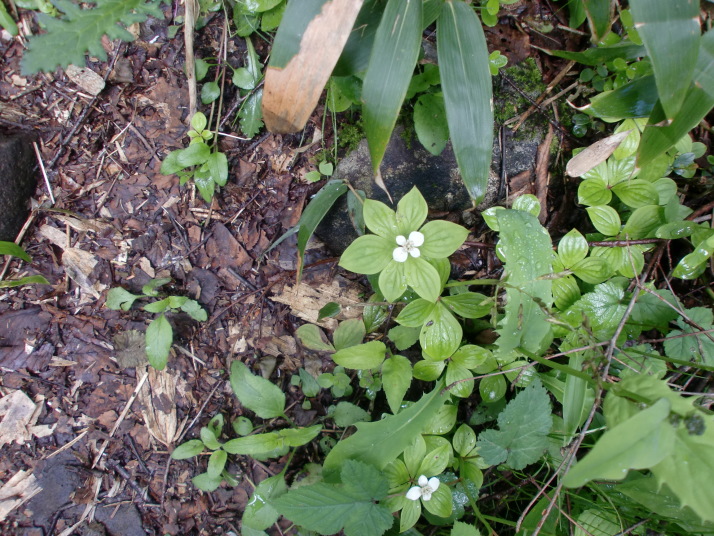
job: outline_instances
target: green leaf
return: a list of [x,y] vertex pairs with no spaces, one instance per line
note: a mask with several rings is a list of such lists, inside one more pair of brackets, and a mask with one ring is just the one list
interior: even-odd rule
[[552,425],[551,406],[547,392],[538,381],[532,383],[515,397],[498,416],[499,430],[487,430],[481,433],[478,440],[479,453],[490,466],[505,462],[511,469],[519,470],[536,461],[540,458],[548,443],[547,435],[550,431]]
[[60,0],[53,3],[65,15],[61,18],[54,18],[44,14],[37,14],[47,33],[30,37],[27,41],[28,48],[23,55],[21,62],[23,74],[33,74],[39,71],[50,72],[55,70],[58,66],[64,68],[71,64],[78,65],[85,65],[85,54],[96,57],[103,61],[107,59],[107,55],[102,45],[102,38],[105,34],[110,40],[119,39],[132,42],[133,36],[124,27],[129,25],[142,22],[150,15],[163,20],[159,1],[134,0],[104,0],[98,3],[91,9],[84,9],[69,0]]
[[551,241],[547,232],[540,224],[537,218],[530,213],[514,210],[497,211],[500,234],[499,247],[506,261],[505,270],[508,283],[506,290],[506,314],[500,324],[497,344],[501,355],[506,355],[520,346],[537,353],[550,335],[551,329],[540,306],[549,307],[553,301],[551,280],[539,278],[552,272],[553,255]]
[[453,508],[453,498],[450,488],[442,483],[432,495],[431,499],[428,501],[422,501],[423,507],[432,514],[439,517],[446,518],[451,515]]
[[215,479],[219,478],[225,466],[227,459],[227,453],[222,450],[216,450],[210,455],[208,463],[206,472],[210,477]]
[[589,284],[597,284],[601,283],[612,275],[614,271],[607,260],[601,257],[590,257],[580,261],[571,267],[574,274],[579,278]]
[[561,262],[566,269],[583,260],[587,255],[589,248],[587,241],[577,229],[573,229],[562,238],[558,245],[558,255]]
[[631,239],[640,239],[648,237],[655,229],[665,222],[664,215],[664,207],[656,205],[647,205],[636,209],[631,215],[622,230],[623,233]]
[[148,312],[155,313],[161,313],[166,311],[171,308],[170,303],[170,298],[166,298],[161,300],[150,303],[144,306],[143,309]]
[[495,376],[490,376],[482,379],[479,383],[479,392],[484,403],[492,404],[500,400],[505,396],[507,388],[506,382],[502,375]]
[[699,226],[696,223],[687,221],[675,222],[667,223],[658,227],[655,233],[656,238],[669,239],[670,240],[689,236],[697,230]]
[[428,360],[421,360],[414,365],[413,372],[414,379],[425,381],[436,381],[441,375],[446,365],[443,360],[434,361]]
[[480,536],[480,533],[478,529],[472,525],[463,522],[455,521],[451,531],[450,536]]
[[0,254],[12,256],[17,257],[29,263],[31,259],[27,253],[18,245],[12,242],[4,241],[0,241]]
[[171,454],[171,459],[180,460],[191,458],[201,454],[204,450],[204,443],[199,439],[193,439],[185,442],[174,449]]
[[31,276],[26,276],[21,278],[17,280],[8,280],[0,281],[0,288],[12,288],[32,284],[41,284],[50,285],[49,281],[44,277],[40,275],[35,275]]
[[404,263],[400,263],[395,261],[390,261],[381,273],[378,280],[379,288],[387,301],[393,302],[399,299],[407,289],[407,284],[404,269]]
[[336,425],[341,428],[345,428],[353,425],[358,422],[369,422],[370,418],[369,414],[364,410],[358,406],[349,402],[341,401],[334,407],[334,411],[329,414],[334,420]]
[[346,320],[340,323],[338,327],[333,334],[333,339],[334,345],[337,350],[340,350],[360,344],[364,338],[366,334],[364,323],[361,318],[355,318]]
[[[638,32],[648,53],[654,71],[660,100],[668,118],[673,119],[680,109],[693,77],[700,46],[699,3],[688,0],[672,0],[653,2],[645,0],[631,0],[630,7]],[[674,49],[677,53],[671,54]]]
[[113,310],[120,310],[128,311],[132,306],[135,300],[141,298],[141,296],[135,295],[120,287],[116,287],[109,290],[105,303],[105,306]]
[[521,195],[513,201],[512,209],[527,212],[531,214],[536,217],[540,215],[541,207],[540,203],[537,198],[537,197],[531,194],[524,194],[526,195]]
[[436,304],[430,301],[420,298],[409,303],[399,314],[395,320],[403,326],[415,328],[420,327],[426,323],[430,314],[436,306]]
[[623,289],[614,282],[609,281],[596,286],[592,292],[586,294],[580,301],[577,306],[581,310],[587,315],[591,326],[597,331],[602,331],[605,338],[611,336],[625,313],[626,307],[623,303],[625,294]]
[[220,449],[222,444],[218,440],[216,432],[207,427],[203,427],[200,432],[201,440],[206,448],[213,450]]
[[197,321],[206,321],[208,317],[207,318],[207,313],[196,300],[187,299],[182,305],[180,305],[181,310],[188,314],[191,318]]
[[703,273],[707,263],[714,253],[714,235],[696,245],[695,251],[682,258],[673,272],[674,277],[685,279],[695,279]]
[[414,113],[413,117],[415,130],[418,138],[423,147],[433,155],[439,155],[444,149],[449,138],[449,133],[443,95],[431,93],[421,95],[414,106]]
[[456,431],[452,440],[454,450],[462,457],[469,455],[476,445],[477,440],[474,430],[466,424],[462,424]]
[[429,422],[446,400],[447,396],[441,392],[444,386],[441,381],[433,391],[423,396],[419,402],[401,411],[396,415],[386,417],[376,422],[357,424],[357,432],[348,438],[339,442],[330,452],[324,462],[324,473],[326,481],[331,481],[336,473],[346,460],[355,459],[374,466],[381,470],[413,442],[415,437],[420,434],[425,425]]
[[151,322],[146,331],[146,345],[145,349],[148,361],[156,370],[163,370],[166,365],[173,340],[173,331],[170,324],[163,314]]
[[220,475],[216,477],[208,474],[209,473],[202,473],[192,478],[192,482],[195,487],[203,491],[210,492],[214,491],[220,486],[222,479]]
[[259,89],[248,97],[243,103],[238,113],[240,120],[240,127],[243,134],[249,138],[253,138],[260,130],[263,126],[263,118],[261,106],[262,102],[263,90]]
[[599,508],[591,508],[582,512],[575,521],[576,525],[573,536],[614,536],[618,534],[622,531],[619,519],[613,511]]
[[463,1],[452,1],[444,4],[437,22],[437,52],[449,130],[456,159],[464,182],[475,205],[484,197],[489,177],[493,146],[492,82],[489,66],[489,54],[481,24],[472,7]]
[[306,444],[316,437],[321,431],[321,424],[307,428],[293,429],[286,429],[275,432],[251,435],[230,440],[223,444],[223,450],[231,454],[248,455],[253,456],[257,454],[264,453],[287,447],[297,447]]
[[648,75],[636,79],[613,90],[601,92],[591,99],[590,103],[582,110],[608,122],[614,122],[629,118],[639,118],[648,117],[658,99],[657,89],[653,75]]
[[468,230],[461,226],[447,221],[439,220],[429,222],[422,227],[420,231],[424,236],[424,244],[419,248],[422,255],[431,258],[446,258],[456,251],[463,243],[466,239],[468,235]]
[[360,274],[374,274],[383,271],[392,260],[392,252],[397,246],[396,241],[392,244],[385,238],[375,235],[364,235],[354,240],[348,247],[340,258],[339,265],[345,269]]
[[431,420],[426,425],[422,431],[423,434],[432,435],[444,435],[452,430],[456,422],[458,405],[446,404],[441,407],[438,410]]
[[440,302],[435,306],[421,330],[420,341],[423,352],[429,356],[432,360],[442,360],[451,356],[458,348],[461,343],[463,332],[462,327],[450,311]]
[[18,29],[17,25],[14,20],[10,15],[7,9],[3,3],[0,3],[0,25],[6,30],[13,36],[18,35]]
[[331,352],[335,351],[333,345],[329,343],[323,331],[318,327],[313,324],[305,324],[296,329],[296,334],[303,346],[310,349],[318,351],[327,351]]
[[620,199],[624,203],[630,207],[637,208],[647,205],[659,204],[659,195],[655,187],[651,182],[637,179],[620,182],[611,189]]
[[427,261],[420,257],[409,257],[405,263],[400,263],[404,265],[404,276],[407,284],[421,297],[432,302],[436,301],[440,294],[442,289],[440,276],[436,269]]
[[612,21],[614,7],[609,0],[583,0],[583,5],[592,35],[592,40],[596,43],[600,41],[610,32]]
[[406,0],[389,0],[376,33],[374,41],[374,46],[362,87],[364,129],[368,140],[373,172],[378,175],[381,162],[400,110],[419,54],[421,39],[422,2]]
[[386,346],[380,341],[370,341],[370,342],[342,349],[333,354],[332,358],[335,363],[346,368],[351,369],[366,370],[378,368],[385,359],[386,351]]
[[253,375],[245,364],[236,360],[231,363],[230,372],[230,382],[232,389],[242,406],[252,411],[261,418],[269,419],[284,415],[285,395],[280,388],[264,378]]
[[428,206],[420,191],[415,186],[398,202],[396,214],[396,223],[400,234],[407,236],[412,232],[420,228],[427,217],[428,213]]
[[207,162],[211,177],[214,181],[214,182],[220,186],[225,186],[228,178],[228,164],[226,154],[219,152],[215,152],[210,155]]
[[379,236],[390,241],[390,246],[396,247],[394,240],[399,231],[395,212],[382,202],[368,199],[365,199],[363,206],[363,217],[367,228],[374,233]]
[[256,83],[255,79],[249,70],[245,66],[234,70],[232,78],[232,83],[241,89],[250,90],[254,88]]
[[220,97],[220,88],[217,82],[212,81],[204,84],[201,90],[201,100],[203,104],[209,104],[216,100]]
[[493,355],[488,349],[474,345],[464,345],[457,350],[451,357],[452,361],[457,363],[462,366],[481,374],[489,373],[499,367]]
[[466,292],[450,296],[445,296],[440,300],[448,309],[457,315],[466,318],[480,318],[490,313],[494,305],[494,299],[481,294],[473,292]]
[[405,395],[411,384],[412,369],[410,361],[405,357],[397,355],[384,360],[381,371],[382,375],[383,388],[391,411],[395,415],[399,413],[401,404]]
[[474,386],[473,373],[467,368],[455,362],[451,361],[447,366],[445,381],[450,393],[459,398],[468,398],[473,391]]
[[612,199],[612,194],[608,186],[606,181],[598,177],[596,178],[590,178],[582,182],[578,188],[578,202],[581,204],[590,206],[605,205]]
[[644,47],[627,41],[623,41],[613,45],[594,47],[581,52],[561,51],[550,51],[551,55],[575,61],[590,66],[597,66],[615,59],[620,58],[627,60],[634,60],[646,56],[646,51]]
[[414,345],[419,339],[421,330],[417,327],[413,328],[402,326],[395,326],[389,330],[387,335],[399,352],[407,349]]
[[578,284],[571,275],[553,280],[552,289],[555,305],[559,310],[563,311],[575,303],[580,298],[581,294]]
[[297,488],[274,500],[273,504],[280,514],[308,530],[316,531],[322,534],[335,534],[343,529],[346,536],[382,535],[393,523],[393,519],[388,509],[377,502],[386,498],[388,490],[386,480],[375,467],[357,461],[347,460],[342,467],[341,476],[342,484],[327,484],[322,482]]
[[671,455],[674,445],[674,429],[668,421],[671,406],[668,400],[660,399],[653,405],[607,431],[598,441],[593,449],[582,459],[572,467],[563,480],[563,484],[568,487],[580,487],[592,479],[622,480],[630,469],[644,469],[653,467],[665,458]]
[[319,322],[327,318],[331,318],[337,316],[341,312],[341,308],[339,304],[335,302],[329,302],[318,311],[318,316],[317,321]]
[[596,206],[586,207],[586,210],[594,227],[601,233],[607,236],[616,236],[620,231],[621,221],[619,215],[615,209],[606,205],[600,205]]
[[242,516],[242,528],[248,527],[257,530],[264,530],[268,528],[277,521],[279,514],[277,510],[272,506],[272,501],[283,495],[287,492],[288,488],[283,474],[278,474],[262,481],[256,486],[252,495],[246,506]]

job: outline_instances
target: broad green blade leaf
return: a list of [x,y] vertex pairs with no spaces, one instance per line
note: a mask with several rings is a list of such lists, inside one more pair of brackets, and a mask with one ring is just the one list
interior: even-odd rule
[[[317,193],[305,209],[298,224],[298,239],[297,243],[298,251],[298,266],[297,279],[299,280],[301,276],[303,265],[305,249],[308,241],[321,221],[339,197],[347,191],[347,187],[342,180],[331,180]],[[271,247],[275,247],[287,234]]]
[[368,65],[375,37],[386,3],[381,0],[365,0],[356,20],[352,31],[332,74],[336,76],[349,76],[365,71]]
[[17,280],[8,280],[0,281],[0,288],[12,288],[32,284],[50,284],[44,276],[38,275],[29,276],[23,277]]
[[258,376],[253,375],[245,364],[236,360],[231,364],[230,375],[231,386],[241,405],[250,410],[263,419],[269,419],[283,415],[285,406],[285,395],[281,389],[270,381]]
[[410,407],[403,410],[396,416],[389,416],[377,422],[356,424],[357,432],[345,440],[339,442],[328,455],[324,463],[324,475],[326,481],[334,481],[345,461],[350,459],[359,460],[381,469],[396,458],[406,448],[413,443],[414,439],[431,420],[449,396],[441,393],[444,386],[443,382],[439,382],[433,391],[424,395],[420,401]]
[[385,345],[380,341],[371,341],[367,343],[342,349],[333,354],[332,358],[335,363],[349,369],[367,370],[379,367],[385,359],[386,351]]
[[654,76],[648,75],[634,80],[613,90],[600,93],[591,99],[591,102],[580,110],[608,122],[614,122],[629,118],[640,118],[649,116],[658,98],[658,94]]
[[302,345],[312,350],[334,352],[335,350],[332,344],[330,344],[322,330],[314,324],[305,324],[296,329],[296,334]]
[[439,155],[445,147],[449,137],[449,133],[443,96],[442,94],[427,93],[420,96],[415,105],[413,115],[415,131],[420,142],[427,151],[434,155]]
[[583,0],[583,5],[591,31],[593,42],[597,43],[601,41],[610,30],[614,11],[614,3],[609,0]]
[[4,255],[8,255],[17,257],[27,262],[31,262],[31,259],[27,253],[19,246],[13,242],[4,241],[0,241],[0,254]]
[[552,55],[566,59],[572,60],[590,66],[595,66],[620,58],[627,60],[633,60],[646,55],[646,49],[642,46],[625,41],[614,45],[591,48],[583,52],[559,51],[555,50],[547,51]]
[[660,103],[655,106],[641,140],[637,158],[638,167],[643,168],[675,144],[704,118],[714,106],[714,32],[709,31],[701,38],[699,54],[693,78],[694,83],[687,93],[681,109],[670,125],[664,126],[655,126],[666,119],[665,111]]
[[515,210],[501,210],[496,212],[500,231],[500,249],[505,259],[505,271],[507,275],[506,300],[506,314],[500,324],[497,344],[501,355],[506,356],[516,348],[521,346],[535,353],[539,352],[551,333],[550,325],[546,320],[542,306],[548,307],[553,304],[552,289],[552,280],[539,278],[552,272],[553,253],[550,237],[536,217],[529,213]]
[[471,6],[459,0],[446,2],[437,23],[437,50],[449,130],[455,155],[463,180],[475,205],[484,197],[489,175],[493,146],[492,82],[489,67],[489,54],[481,25]]
[[173,331],[171,326],[163,314],[151,322],[146,331],[146,345],[145,349],[148,361],[156,370],[163,370],[166,366],[170,350],[173,340]]
[[630,469],[644,469],[652,467],[671,455],[674,445],[675,429],[667,420],[670,413],[671,405],[667,399],[662,398],[651,406],[607,431],[598,441],[593,449],[568,472],[563,481],[565,487],[580,487],[592,479],[622,480]]
[[653,68],[660,100],[667,119],[674,119],[682,106],[693,76],[699,52],[700,40],[699,1],[691,0],[631,0],[630,5],[637,30],[649,55]]
[[[339,263],[341,267],[352,272],[362,274],[373,274],[382,271],[390,264],[398,264],[392,260],[392,253],[396,246],[396,242],[389,243],[386,239],[376,235],[364,235],[354,240],[341,256]],[[383,292],[388,295],[386,290],[379,285]],[[399,297],[400,293],[395,299]]]
[[267,128],[274,132],[296,132],[303,128],[314,109],[348,38],[364,0],[302,0],[289,2],[271,49],[271,60],[266,71],[262,107]]
[[[584,421],[587,415],[584,410],[590,408],[585,408],[586,396],[588,386],[584,379],[569,374],[566,378],[563,399],[563,419],[564,433],[563,444],[566,445],[570,442],[570,439]],[[571,355],[568,365],[575,370],[581,370],[585,355],[581,352]]]
[[376,177],[380,177],[379,168],[409,85],[419,53],[421,41],[422,4],[421,0],[389,0],[376,33],[373,50],[365,76],[362,89],[364,130],[368,141],[373,171]]

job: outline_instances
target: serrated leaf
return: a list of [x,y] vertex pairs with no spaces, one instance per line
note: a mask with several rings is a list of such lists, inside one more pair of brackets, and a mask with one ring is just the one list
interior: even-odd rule
[[615,209],[606,205],[599,205],[595,206],[586,207],[586,210],[594,227],[601,233],[607,236],[616,236],[620,231],[621,221],[619,215]]
[[472,7],[463,1],[452,1],[444,4],[437,22],[437,52],[447,117],[453,148],[462,178],[472,200],[476,204],[484,197],[489,177],[493,146],[492,83],[489,66],[489,53],[481,24]]
[[391,412],[396,415],[400,411],[400,407],[404,397],[411,384],[412,369],[411,364],[407,358],[402,356],[396,355],[388,359],[383,363],[381,372],[383,387]]
[[163,314],[152,321],[149,325],[146,331],[146,344],[145,349],[148,361],[156,370],[163,370],[166,366],[170,350],[173,340],[173,331],[171,326]]
[[348,369],[367,370],[377,368],[381,365],[385,358],[386,354],[386,346],[380,341],[371,341],[366,343],[342,349],[333,354],[332,358],[335,363]]
[[378,176],[381,163],[405,96],[419,54],[421,39],[422,2],[407,0],[389,0],[375,35],[373,51],[364,78],[362,92],[364,129],[367,136],[373,172]]
[[191,458],[200,454],[204,451],[204,443],[199,439],[193,439],[185,442],[174,449],[171,454],[171,459],[180,460]]
[[433,391],[425,395],[415,404],[401,411],[398,415],[386,417],[377,422],[357,424],[357,432],[348,438],[339,442],[330,452],[324,462],[324,473],[327,481],[331,480],[346,460],[353,459],[362,461],[381,469],[396,458],[404,449],[408,447],[445,402],[448,397],[440,392],[444,386],[441,381]]
[[105,34],[110,40],[117,39],[132,41],[133,37],[124,27],[145,20],[150,15],[162,19],[163,15],[160,9],[161,1],[133,0],[103,0],[90,9],[84,9],[69,0],[59,0],[53,3],[65,15],[61,18],[55,18],[42,14],[38,15],[47,33],[28,38],[28,48],[23,55],[21,62],[23,74],[31,74],[41,71],[50,72],[55,70],[58,66],[64,68],[71,64],[78,65],[85,65],[85,53],[106,61],[107,56],[102,44],[102,38]]
[[253,375],[245,364],[236,360],[231,363],[230,374],[230,382],[232,389],[242,406],[250,410],[263,419],[269,419],[284,415],[285,395],[280,388],[271,382],[261,377]]
[[345,428],[353,425],[358,422],[369,422],[370,418],[369,414],[364,410],[358,406],[349,402],[341,401],[335,406],[334,411],[330,415],[334,420],[336,425],[341,428]]
[[534,382],[518,394],[499,415],[498,420],[499,430],[486,430],[479,435],[478,441],[479,453],[487,464],[494,465],[505,462],[511,469],[519,470],[536,461],[540,458],[548,443],[547,436],[552,426],[551,405],[546,391],[539,382]]
[[361,318],[355,318],[346,320],[340,323],[338,327],[333,334],[333,342],[336,350],[340,350],[360,344],[364,338],[366,334],[364,323]]
[[607,431],[598,441],[593,449],[582,459],[573,466],[562,481],[566,487],[580,487],[592,479],[622,480],[630,469],[644,469],[653,467],[673,453],[675,432],[673,426],[668,422],[671,406],[668,400],[660,399],[653,405]]
[[480,533],[478,529],[472,525],[459,521],[455,521],[451,531],[450,536],[480,536]]
[[594,290],[581,298],[578,306],[588,317],[592,327],[596,330],[601,330],[605,333],[611,334],[622,319],[627,306],[623,303],[625,295],[624,290],[619,286],[612,282],[606,282],[596,286]]
[[208,317],[207,318],[207,313],[199,303],[194,300],[188,299],[180,306],[181,310],[188,314],[191,318],[197,321],[206,321]]

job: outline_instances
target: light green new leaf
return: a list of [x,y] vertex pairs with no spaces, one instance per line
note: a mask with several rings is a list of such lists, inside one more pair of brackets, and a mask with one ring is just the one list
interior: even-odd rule
[[423,351],[431,360],[442,360],[451,356],[458,348],[461,343],[463,333],[463,329],[452,313],[440,302],[435,306],[421,330],[420,341]]
[[191,458],[200,454],[204,451],[204,443],[199,439],[193,439],[185,442],[174,449],[171,454],[171,459],[180,460]]
[[409,303],[399,314],[395,320],[401,325],[407,327],[420,327],[425,324],[430,314],[436,306],[436,304],[421,298],[419,298]]
[[[396,235],[399,234],[395,212],[382,202],[370,199],[366,199],[363,204],[363,216],[366,227],[372,232],[381,237],[386,239],[393,240]],[[409,230],[416,230],[415,228]]]
[[564,478],[563,483],[566,487],[580,487],[592,479],[622,480],[630,469],[644,469],[652,467],[671,455],[674,447],[675,429],[668,421],[671,406],[668,400],[662,398],[653,405],[607,431],[598,441],[593,449],[582,459],[574,465]]
[[206,473],[212,478],[219,478],[225,466],[227,458],[227,452],[223,450],[216,450],[210,455],[207,467]]
[[596,178],[589,178],[581,183],[578,188],[578,203],[589,206],[606,205],[612,198],[612,194],[605,179],[598,177]]
[[181,169],[202,164],[206,162],[210,156],[211,152],[210,147],[204,142],[191,143],[187,148],[177,151],[177,164],[183,167]]
[[420,328],[411,328],[403,326],[395,326],[389,330],[387,335],[399,352],[405,350],[411,347],[419,340],[420,332]]
[[411,384],[412,369],[410,361],[405,357],[397,355],[384,361],[381,372],[383,387],[391,412],[396,415],[399,411],[403,398]]
[[296,334],[302,345],[312,350],[321,351],[328,351],[332,352],[336,350],[333,345],[329,343],[324,333],[320,328],[313,324],[305,324],[296,329]]
[[396,241],[392,244],[386,239],[380,236],[374,235],[363,235],[352,242],[345,251],[340,258],[339,265],[345,269],[360,274],[374,274],[383,271],[392,260],[392,252],[397,246]]
[[208,474],[209,473],[202,473],[192,478],[192,484],[197,488],[203,491],[210,492],[215,491],[220,485],[222,478],[220,475],[216,477]]
[[386,351],[386,346],[380,341],[370,341],[370,342],[342,349],[333,354],[332,358],[335,363],[348,369],[367,370],[379,367],[385,359]]
[[427,261],[422,257],[413,258],[409,257],[405,263],[398,263],[403,264],[405,281],[420,297],[432,302],[437,300],[442,290],[441,279],[436,269]]
[[428,206],[420,191],[415,186],[397,203],[396,219],[397,227],[401,235],[408,236],[412,231],[419,230],[426,219],[428,214]]
[[586,207],[586,210],[594,227],[601,233],[607,236],[616,236],[620,231],[621,221],[618,212],[613,208],[607,205],[598,205],[596,206]]
[[534,381],[514,398],[498,416],[499,430],[492,429],[482,432],[479,436],[477,444],[481,455],[486,463],[493,465],[499,464],[504,462],[513,469],[519,470],[538,460],[549,443],[547,437],[552,425],[551,406],[548,394],[539,381]]
[[400,298],[407,289],[407,283],[405,275],[404,264],[394,261],[390,261],[382,271],[379,276],[378,282],[379,288],[387,301],[393,302]]
[[333,334],[333,340],[335,349],[340,350],[360,344],[364,338],[366,334],[364,323],[361,318],[355,318],[346,320],[340,323],[338,327]]
[[466,292],[450,296],[444,296],[441,301],[448,309],[457,315],[466,318],[480,318],[489,314],[494,304],[494,299],[478,293],[472,292]]
[[357,432],[348,438],[339,442],[328,455],[324,463],[324,473],[326,481],[334,481],[339,470],[346,460],[356,459],[382,469],[395,458],[413,442],[415,437],[420,434],[425,425],[431,420],[449,396],[441,393],[444,386],[443,382],[439,382],[433,391],[423,396],[419,402],[401,411],[396,416],[389,416],[376,422],[356,424]]
[[166,365],[173,340],[173,331],[171,326],[163,314],[152,321],[149,325],[146,331],[146,345],[145,349],[148,361],[156,370],[163,370]]
[[244,510],[242,517],[242,522],[243,528],[248,527],[257,530],[265,530],[278,520],[279,514],[272,505],[271,501],[283,495],[287,492],[287,486],[284,475],[282,473],[263,480],[256,486],[254,491]]
[[428,501],[422,501],[423,506],[427,511],[436,516],[443,518],[447,518],[452,514],[453,508],[453,497],[451,491],[451,489],[442,483],[432,495],[431,499]]
[[577,229],[573,229],[562,238],[558,245],[558,255],[561,262],[566,269],[571,267],[575,264],[584,259],[587,255],[589,248],[587,241]]
[[673,119],[679,111],[692,80],[699,51],[700,39],[699,2],[692,0],[631,0],[630,5],[637,30],[648,53],[654,72],[660,100],[668,118]]
[[131,307],[136,299],[142,298],[139,296],[135,295],[120,287],[116,287],[109,290],[105,303],[106,307],[113,310],[120,310],[128,311]]
[[409,85],[419,53],[421,41],[422,2],[417,0],[389,0],[376,33],[372,52],[362,87],[364,129],[368,140],[373,172],[379,177],[379,168]]
[[465,367],[452,361],[448,363],[445,380],[450,393],[459,398],[468,398],[473,391],[474,386],[473,373]]
[[493,146],[492,81],[489,68],[489,54],[480,21],[470,5],[460,0],[445,2],[437,22],[437,52],[449,130],[456,159],[464,182],[471,198],[476,205],[484,196],[489,177]]
[[419,231],[424,235],[424,244],[419,248],[422,255],[431,258],[444,258],[449,256],[457,250],[463,243],[468,235],[468,230],[461,226],[451,222],[440,220],[437,220],[426,223]]
[[535,195],[529,194],[524,194],[515,199],[512,206],[512,209],[527,212],[537,217],[539,216],[541,210],[541,206],[539,201]]
[[250,410],[263,419],[269,419],[284,415],[285,395],[279,387],[271,382],[259,376],[253,375],[245,364],[236,360],[231,363],[230,374],[230,384],[241,405]]

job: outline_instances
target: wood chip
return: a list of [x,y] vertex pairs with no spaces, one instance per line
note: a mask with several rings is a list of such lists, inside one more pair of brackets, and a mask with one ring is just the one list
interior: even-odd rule
[[102,291],[106,289],[106,285],[99,282],[95,273],[95,269],[99,261],[97,257],[90,253],[77,248],[67,248],[64,252],[62,258],[62,263],[68,276],[74,281],[86,292],[98,299]]
[[178,438],[180,434],[177,417],[176,400],[177,384],[181,381],[178,375],[166,370],[159,371],[151,367],[149,371],[149,378],[140,391],[138,397],[143,406],[142,413],[149,433],[158,441],[167,447],[171,446]]
[[105,85],[103,78],[91,69],[84,67],[78,67],[70,64],[65,70],[65,73],[69,79],[88,93],[94,96],[98,95],[104,89]]
[[0,423],[0,446],[13,441],[18,444],[22,444],[30,440],[32,436],[43,437],[52,434],[55,425],[35,425],[40,413],[37,405],[24,392],[18,390],[0,399],[0,415],[3,419]]
[[0,521],[3,521],[12,510],[22,505],[42,490],[37,481],[36,477],[29,471],[20,470],[11,477],[0,489]]

